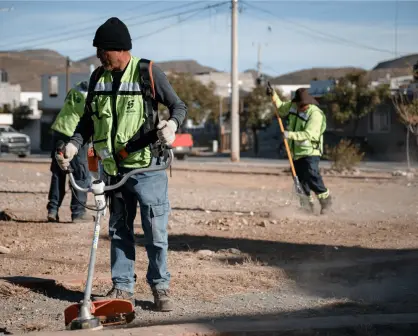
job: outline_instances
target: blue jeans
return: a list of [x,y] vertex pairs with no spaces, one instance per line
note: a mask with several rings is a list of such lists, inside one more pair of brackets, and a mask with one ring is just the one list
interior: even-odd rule
[[[65,195],[65,187],[67,175],[64,173],[58,165],[55,158],[55,147],[50,154],[52,159],[50,169],[51,173],[52,173],[48,197],[47,212],[58,212]],[[77,155],[73,159],[70,164],[73,171],[74,178],[78,185],[85,188],[89,186],[90,178],[88,167],[87,158],[88,144],[87,144],[80,148]],[[70,207],[73,218],[83,215],[86,210],[76,199],[72,193]],[[54,144],[59,140],[66,142],[70,139],[66,135],[56,132],[53,134],[53,142]],[[85,205],[87,200],[87,193],[74,190],[77,197],[82,204]]]
[[168,178],[165,170],[150,172],[136,174],[129,178],[125,184],[113,194],[110,205],[109,235],[111,240],[111,265],[112,281],[115,288],[133,293],[135,284],[135,244],[133,223],[137,212],[137,203],[139,200],[142,226],[145,238],[145,246],[149,261],[146,278],[151,288],[162,289],[169,289],[170,276],[167,267],[168,234],[167,230],[168,218],[170,211],[170,206],[168,198]]

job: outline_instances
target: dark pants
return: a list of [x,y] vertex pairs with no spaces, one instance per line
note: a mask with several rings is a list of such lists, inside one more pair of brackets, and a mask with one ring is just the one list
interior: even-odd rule
[[[53,140],[54,148],[51,154],[52,161],[51,162],[50,170],[52,174],[50,188],[48,196],[49,201],[47,205],[48,212],[58,212],[64,198],[65,194],[66,174],[61,169],[57,163],[55,157],[55,145],[57,141],[61,140],[68,143],[69,138],[65,135],[54,131]],[[87,159],[88,143],[81,148],[71,162],[70,165],[73,170],[73,175],[76,182],[80,187],[88,187],[90,180],[90,175],[89,175]],[[83,215],[85,211],[85,209],[72,194],[71,197],[71,203],[70,207],[73,218]],[[87,199],[87,193],[73,190],[80,202],[85,206]]]
[[310,196],[310,192],[313,191],[316,195],[320,195],[329,192],[325,186],[322,178],[319,171],[320,156],[309,156],[294,161],[295,170],[303,189],[307,196]]

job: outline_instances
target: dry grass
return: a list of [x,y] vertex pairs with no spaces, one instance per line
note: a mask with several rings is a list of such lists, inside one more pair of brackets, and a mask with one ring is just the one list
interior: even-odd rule
[[12,284],[6,281],[0,280],[0,297],[5,297],[3,298],[12,297],[19,297],[24,295],[30,291],[30,289],[20,286]]
[[46,324],[30,323],[32,324],[28,324],[23,327],[23,331],[29,333],[27,332],[31,332],[40,331],[46,329],[48,326]]

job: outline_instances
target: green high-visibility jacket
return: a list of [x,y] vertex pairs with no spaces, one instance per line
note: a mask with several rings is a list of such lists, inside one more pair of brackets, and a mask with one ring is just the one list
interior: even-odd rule
[[[101,158],[105,172],[110,175],[115,176],[118,171],[116,162],[114,157],[138,131],[145,121],[146,117],[140,86],[140,74],[138,70],[138,66],[139,58],[132,56],[122,77],[118,92],[112,93],[112,75],[110,71],[104,71],[98,80],[94,89],[94,96],[91,103],[92,117],[94,126],[93,145],[95,150]],[[118,163],[120,167],[131,168],[141,168],[149,166],[151,159],[151,152],[148,146],[144,149],[131,153],[123,160]]]
[[87,87],[88,83],[85,81],[77,83],[74,87],[70,89],[65,99],[64,104],[57,116],[51,128],[56,131],[66,135],[70,137],[74,134],[75,129],[78,124],[81,117],[84,113],[85,101],[87,94]]
[[273,99],[281,117],[288,117],[289,121],[288,132],[288,139],[289,145],[293,159],[296,160],[303,157],[312,156],[322,156],[323,150],[323,134],[326,128],[326,119],[325,115],[321,109],[315,105],[310,104],[307,110],[303,112],[297,111],[297,105],[289,101],[285,102],[281,101],[276,92],[275,94],[274,92]]

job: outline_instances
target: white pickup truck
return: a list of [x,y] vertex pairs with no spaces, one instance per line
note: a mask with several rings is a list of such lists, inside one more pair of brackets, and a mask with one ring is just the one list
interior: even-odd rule
[[10,126],[6,125],[0,125],[0,155],[4,153],[11,153],[16,154],[20,157],[25,157],[31,154],[31,148],[30,137],[22,133],[18,132]]

